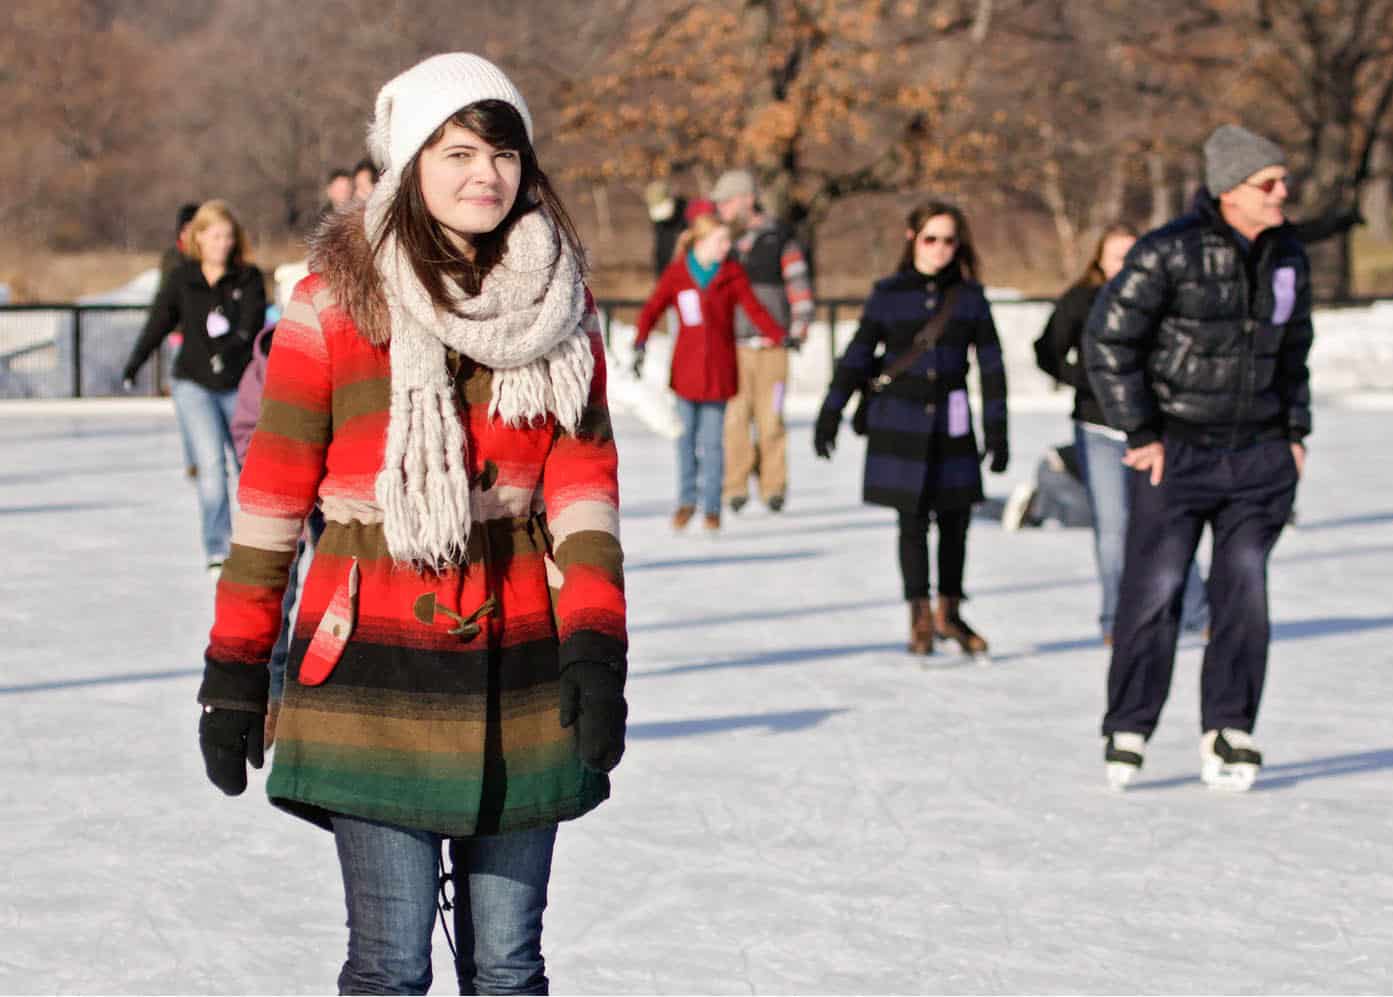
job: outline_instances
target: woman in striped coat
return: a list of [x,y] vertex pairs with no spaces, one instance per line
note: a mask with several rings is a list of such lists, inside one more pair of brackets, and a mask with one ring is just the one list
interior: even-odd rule
[[[885,370],[900,357],[914,358],[908,369],[872,395],[868,408],[864,501],[897,509],[899,516],[899,558],[905,598],[910,603],[910,653],[932,654],[935,636],[957,642],[966,654],[985,654],[988,643],[963,620],[959,612],[972,504],[983,499],[980,461],[990,454],[992,472],[1004,472],[1008,459],[1006,385],[1003,357],[988,302],[978,281],[979,267],[966,219],[957,207],[943,202],[930,202],[913,209],[907,220],[899,271],[875,284],[854,338],[839,361],[815,426],[815,450],[824,459],[831,454],[844,407],[858,389],[866,389],[882,353]],[[980,371],[984,447],[979,450],[973,431],[967,384],[970,351],[975,352]],[[931,519],[938,525],[938,605],[930,600],[928,538]],[[921,352],[914,346],[917,335],[947,308],[941,333],[932,347]]]
[[202,689],[200,738],[209,777],[229,795],[245,789],[245,763],[261,764],[269,653],[279,627],[281,594],[301,523],[317,502],[328,522],[305,586],[293,640],[268,791],[274,804],[333,831],[341,861],[351,936],[340,992],[426,992],[442,843],[454,862],[459,983],[465,992],[546,992],[540,933],[557,823],[584,814],[605,799],[624,744],[626,637],[621,550],[617,539],[617,458],[606,408],[604,353],[573,227],[535,160],[527,105],[502,71],[475,55],[434,56],[388,83],[379,95],[368,143],[385,171],[365,209],[329,218],[276,334],[259,421],[243,472],[232,552],[222,573]]

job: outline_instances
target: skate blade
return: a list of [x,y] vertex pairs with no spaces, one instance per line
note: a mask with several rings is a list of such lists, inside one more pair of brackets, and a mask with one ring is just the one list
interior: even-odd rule
[[1126,789],[1135,778],[1139,770],[1137,766],[1120,762],[1108,762],[1106,766],[1109,789],[1120,792]]
[[1258,766],[1246,763],[1226,764],[1218,759],[1204,760],[1201,774],[1202,780],[1209,788],[1229,792],[1245,792],[1251,789],[1256,779]]

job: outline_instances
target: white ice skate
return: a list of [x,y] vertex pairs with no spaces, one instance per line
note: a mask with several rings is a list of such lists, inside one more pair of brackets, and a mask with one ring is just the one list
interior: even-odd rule
[[1115,732],[1107,737],[1105,744],[1105,757],[1108,782],[1111,789],[1118,791],[1124,790],[1133,780],[1143,764],[1146,741],[1141,734],[1130,732]]
[[1252,787],[1262,763],[1261,753],[1256,749],[1250,734],[1236,729],[1226,728],[1222,730],[1210,730],[1203,735],[1201,743],[1201,778],[1211,788],[1244,793]]
[[1009,532],[1019,531],[1024,526],[1037,525],[1030,517],[1030,509],[1037,492],[1035,485],[1029,482],[1021,482],[1012,490],[1003,508],[1002,517],[1002,527]]

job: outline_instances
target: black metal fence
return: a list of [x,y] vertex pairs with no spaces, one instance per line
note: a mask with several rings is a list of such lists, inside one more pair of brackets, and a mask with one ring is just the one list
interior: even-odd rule
[[[92,397],[122,395],[121,371],[144,323],[147,307],[143,305],[0,304],[0,399]],[[1033,358],[1025,344],[1037,334],[1046,314],[1035,308],[1015,310],[1011,306],[1043,304],[1046,299],[1011,299],[993,303],[1002,337],[1020,346],[1020,361],[1033,371]],[[838,329],[839,324],[856,320],[864,300],[857,298],[819,298],[816,321],[831,333],[814,336],[817,349],[826,351],[830,366],[849,337],[850,328]],[[167,394],[177,342],[171,335],[139,373],[133,392],[151,396]],[[635,299],[597,299],[606,343],[612,343],[618,323],[634,324],[644,301]],[[1322,309],[1368,306],[1376,299],[1362,298],[1320,305]],[[667,330],[664,321],[658,331]]]
[[[121,372],[144,323],[147,307],[143,305],[81,305],[55,304],[0,305],[0,399],[101,397],[124,394]],[[169,337],[138,375],[133,393],[152,397],[167,393],[173,356],[178,351],[177,339]],[[616,323],[634,323],[644,302],[636,299],[603,299],[597,301],[606,343],[611,343]],[[837,298],[818,301],[818,318],[834,329],[839,321],[856,316],[861,299]],[[835,337],[827,337],[829,352],[835,352]]]

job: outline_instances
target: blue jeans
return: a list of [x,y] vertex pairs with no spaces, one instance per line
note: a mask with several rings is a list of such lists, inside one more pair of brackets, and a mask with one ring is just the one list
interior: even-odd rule
[[678,506],[698,506],[698,482],[700,482],[700,504],[702,512],[708,515],[719,515],[724,467],[723,443],[725,402],[694,402],[679,397],[676,402],[683,429],[676,443],[679,478]]
[[[337,982],[341,994],[426,994],[432,982],[431,945],[440,880],[442,835],[336,815],[333,826],[344,882],[349,932],[348,956]],[[461,994],[545,994],[550,991],[541,950],[541,932],[556,833],[554,826],[502,835],[448,840],[453,871],[458,980]]]
[[295,557],[289,568],[287,586],[283,596],[281,630],[273,647],[269,663],[269,700],[278,703],[283,697],[288,655],[298,611],[300,593],[314,555],[315,548],[325,529],[324,515],[316,507],[307,518],[304,531],[298,541]]
[[229,552],[231,533],[231,496],[228,479],[228,464],[230,459],[234,471],[240,470],[230,432],[230,426],[237,395],[236,390],[216,391],[185,379],[176,379],[172,381],[171,392],[179,421],[187,432],[197,469],[197,489],[200,507],[202,540],[205,554],[209,560],[225,558]]
[[[1102,610],[1099,619],[1103,636],[1112,637],[1124,564],[1129,516],[1129,477],[1134,473],[1121,462],[1126,451],[1126,444],[1082,423],[1075,422],[1075,436],[1078,458],[1081,463],[1092,509],[1096,559],[1102,591]],[[1182,613],[1182,629],[1193,632],[1205,629],[1210,621],[1205,585],[1197,564],[1192,561],[1188,569]]]

